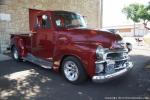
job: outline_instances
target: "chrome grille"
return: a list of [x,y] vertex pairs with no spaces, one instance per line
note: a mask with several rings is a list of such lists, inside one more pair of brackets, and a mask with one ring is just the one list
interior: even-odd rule
[[[124,65],[127,62],[128,59],[128,54],[126,52],[110,52],[110,53],[107,53],[107,55],[106,55],[106,60],[108,61],[109,60],[109,61],[114,61],[116,63],[113,66],[114,69],[117,71],[117,70],[120,70],[124,68]],[[110,67],[110,66],[107,66],[107,67]],[[111,65],[112,66],[112,65]]]
[[127,53],[108,53],[106,57],[106,59],[118,61],[125,59],[127,59],[128,55],[127,57]]

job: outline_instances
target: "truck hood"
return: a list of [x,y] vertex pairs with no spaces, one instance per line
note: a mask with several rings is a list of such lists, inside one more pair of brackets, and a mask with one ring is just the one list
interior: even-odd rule
[[105,48],[110,48],[113,42],[116,41],[122,40],[122,37],[121,39],[120,35],[104,31],[92,29],[84,28],[77,28],[75,29],[68,29],[66,30],[68,34],[67,35],[70,40],[70,42],[79,43],[89,44],[94,45],[100,45],[104,47]]

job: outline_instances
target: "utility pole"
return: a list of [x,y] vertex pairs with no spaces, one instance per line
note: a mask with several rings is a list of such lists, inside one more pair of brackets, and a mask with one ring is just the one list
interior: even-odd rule
[[97,18],[98,16],[98,23],[97,24],[99,29],[103,28],[102,27],[103,21],[103,0],[98,0],[98,13],[97,11],[98,15]]
[[102,29],[103,25],[103,0],[101,0],[101,6],[100,4],[101,8],[101,12],[100,21],[101,24],[100,25]]

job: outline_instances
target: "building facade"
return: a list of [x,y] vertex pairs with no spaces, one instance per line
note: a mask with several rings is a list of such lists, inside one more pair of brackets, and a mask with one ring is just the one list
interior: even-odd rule
[[137,23],[139,24],[131,25],[120,25],[116,26],[102,27],[105,29],[113,32],[122,35],[120,36],[129,37],[134,37],[132,36],[138,37],[142,37],[147,34],[150,33],[150,31],[145,29],[143,24],[141,23]]
[[64,10],[76,12],[81,14],[82,15],[87,16],[86,21],[87,19],[88,25],[89,27],[98,28],[102,27],[101,26],[101,0],[1,0],[0,3],[0,52],[4,52],[9,45],[10,39],[10,34],[18,32],[24,32],[22,33],[29,32],[29,14],[28,9],[30,8],[34,9],[47,10]]

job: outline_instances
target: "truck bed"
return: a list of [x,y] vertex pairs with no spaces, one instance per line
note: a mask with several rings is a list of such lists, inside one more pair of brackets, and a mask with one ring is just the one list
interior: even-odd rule
[[11,42],[11,46],[14,45],[20,45],[20,42],[23,46],[24,44],[25,49],[28,49],[28,51],[31,47],[31,32],[27,32],[29,33],[21,33],[9,34],[11,35],[10,38]]

